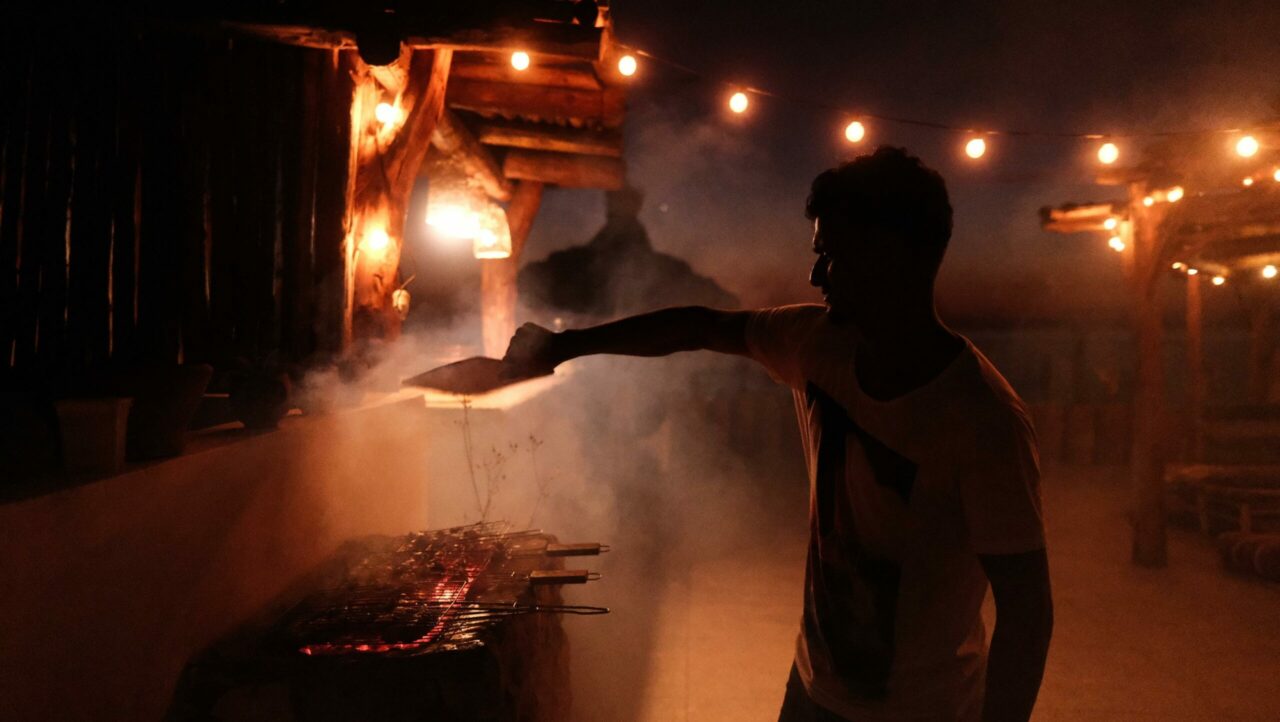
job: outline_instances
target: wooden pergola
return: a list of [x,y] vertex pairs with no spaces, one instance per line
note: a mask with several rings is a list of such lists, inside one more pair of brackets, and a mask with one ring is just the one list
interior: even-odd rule
[[1112,235],[1113,248],[1119,249],[1128,284],[1137,356],[1133,438],[1131,456],[1134,536],[1132,554],[1135,564],[1161,567],[1167,562],[1163,473],[1173,427],[1166,413],[1164,360],[1165,326],[1158,290],[1164,279],[1185,278],[1188,387],[1188,409],[1191,416],[1191,454],[1200,456],[1206,391],[1203,357],[1203,284],[1231,284],[1256,291],[1251,310],[1250,387],[1257,394],[1266,384],[1265,349],[1277,298],[1274,266],[1280,264],[1280,123],[1272,122],[1249,131],[1261,147],[1249,156],[1236,153],[1234,146],[1245,133],[1177,136],[1146,147],[1136,165],[1104,170],[1097,183],[1125,188],[1126,197],[1112,201],[1068,204],[1040,211],[1044,230],[1063,233],[1093,232]]
[[[490,355],[500,355],[515,328],[518,260],[546,187],[617,189],[625,184],[621,129],[625,113],[625,78],[616,67],[623,51],[614,43],[608,0],[522,0],[442,9],[435,4],[391,15],[371,16],[356,5],[328,7],[328,12],[246,18],[229,24],[238,31],[292,45],[331,50],[334,63],[345,64],[356,84],[351,106],[351,147],[344,223],[347,270],[344,339],[397,336],[400,320],[392,296],[401,284],[398,269],[410,192],[420,174],[431,178],[439,160],[463,170],[469,183],[502,208],[512,237],[509,256],[481,260],[484,348]],[[510,62],[515,51],[529,54],[530,66],[520,71]]]

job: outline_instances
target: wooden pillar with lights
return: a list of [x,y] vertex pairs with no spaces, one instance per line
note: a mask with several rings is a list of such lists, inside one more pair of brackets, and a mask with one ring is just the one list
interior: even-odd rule
[[1203,308],[1201,275],[1186,276],[1186,356],[1188,372],[1188,411],[1191,423],[1191,447],[1193,460],[1199,461],[1203,459],[1203,422],[1205,403],[1207,396],[1206,380],[1203,359]]
[[520,254],[540,205],[544,185],[534,181],[518,181],[515,186],[506,212],[511,234],[511,253],[507,258],[481,260],[481,292],[483,344],[486,355],[499,358],[504,354],[508,343],[516,328],[517,278]]
[[436,126],[444,108],[446,84],[452,57],[450,49],[414,50],[402,47],[400,57],[386,66],[371,66],[357,59],[354,75],[355,89],[351,106],[351,145],[349,161],[345,250],[347,266],[344,342],[369,338],[393,339],[399,335],[400,320],[392,297],[399,285],[398,270],[409,196],[426,156]]
[[1164,332],[1163,315],[1158,293],[1163,264],[1160,226],[1166,211],[1166,204],[1150,204],[1143,201],[1148,197],[1145,181],[1129,184],[1129,211],[1133,226],[1133,263],[1129,283],[1137,362],[1132,448],[1131,452],[1132,520],[1133,525],[1132,562],[1145,567],[1164,567],[1167,562],[1166,522],[1163,481],[1165,416]]

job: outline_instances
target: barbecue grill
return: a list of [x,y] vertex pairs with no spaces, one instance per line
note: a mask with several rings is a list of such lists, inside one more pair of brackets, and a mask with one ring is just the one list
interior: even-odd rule
[[347,544],[307,586],[309,590],[214,646],[187,665],[169,714],[172,719],[206,718],[235,719],[262,718],[262,709],[250,709],[239,715],[227,712],[225,699],[245,698],[244,689],[285,689],[268,716],[296,719],[552,720],[567,707],[567,650],[558,615],[595,615],[608,613],[605,607],[564,604],[559,589],[566,584],[584,584],[600,576],[586,569],[564,569],[566,559],[597,555],[609,549],[598,543],[564,544],[539,530],[514,530],[499,521],[393,536],[370,537]]

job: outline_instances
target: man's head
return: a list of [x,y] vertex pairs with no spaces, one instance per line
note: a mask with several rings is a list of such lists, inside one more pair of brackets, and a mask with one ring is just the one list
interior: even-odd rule
[[907,305],[932,304],[933,282],[952,233],[952,210],[943,178],[903,149],[886,146],[817,175],[806,204],[806,216],[814,222],[814,250],[818,257],[809,280],[823,291],[831,317],[838,321],[864,322],[869,314],[893,313]]

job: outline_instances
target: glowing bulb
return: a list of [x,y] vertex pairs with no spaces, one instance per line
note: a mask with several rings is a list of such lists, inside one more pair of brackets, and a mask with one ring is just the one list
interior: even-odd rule
[[1186,265],[1181,262],[1174,262],[1171,266],[1173,270],[1182,270]]
[[855,120],[849,123],[845,129],[845,136],[848,141],[852,143],[857,143],[861,141],[865,138],[866,130],[864,125],[860,122]]
[[1251,177],[1245,177],[1242,181],[1242,185],[1245,187],[1251,187],[1254,183],[1254,179]]
[[1115,252],[1123,252],[1127,246],[1119,236],[1113,236],[1108,240],[1108,244]]
[[1260,147],[1258,141],[1252,135],[1246,135],[1238,140],[1235,147],[1236,153],[1242,157],[1252,157],[1257,153]]
[[511,66],[518,71],[526,70],[530,65],[531,61],[528,53],[523,51],[517,51],[512,53],[511,58]]
[[1261,272],[1262,277],[1266,279],[1275,279],[1278,273],[1276,265],[1268,265],[1264,266]]
[[740,91],[734,93],[729,100],[729,108],[735,113],[741,114],[748,108],[749,100],[746,94]]
[[637,59],[633,56],[628,54],[622,56],[618,62],[618,71],[624,76],[633,76],[636,72],[638,68]]
[[1115,163],[1118,159],[1119,155],[1119,148],[1113,143],[1108,142],[1100,146],[1097,153],[1098,160],[1102,163],[1108,165]]
[[966,154],[973,159],[981,158],[986,153],[986,142],[981,138],[973,138],[967,142],[964,149]]
[[400,118],[400,110],[395,106],[386,102],[381,102],[376,105],[374,114],[377,121],[385,125],[389,125],[397,122]]
[[1186,272],[1188,276],[1194,276],[1198,274],[1198,269],[1194,268],[1188,268]]
[[1142,202],[1145,207],[1150,207],[1154,205],[1155,201],[1152,196],[1147,196],[1143,198]]
[[369,231],[366,235],[362,246],[365,251],[369,253],[380,253],[386,250],[390,243],[390,239],[388,233],[383,228],[376,228]]
[[1176,186],[1166,191],[1166,200],[1171,203],[1177,202],[1183,198],[1185,194],[1184,189],[1180,186]]
[[1212,284],[1216,286],[1220,286],[1224,284],[1226,279],[1221,275],[1217,275],[1212,278]]
[[1273,178],[1276,182],[1280,182],[1280,168],[1277,168],[1273,174]]
[[1109,230],[1115,230],[1118,226],[1118,219],[1114,217],[1110,217],[1105,219],[1103,225],[1104,229]]

